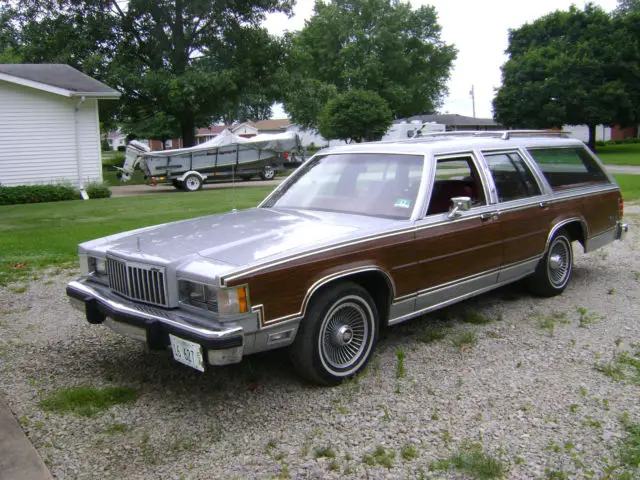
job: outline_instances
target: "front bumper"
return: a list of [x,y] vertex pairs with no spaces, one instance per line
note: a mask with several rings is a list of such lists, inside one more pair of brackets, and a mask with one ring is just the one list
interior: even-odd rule
[[616,239],[619,240],[624,240],[628,232],[629,228],[628,224],[623,223],[620,221],[618,221],[616,227]]
[[170,345],[169,334],[194,342],[202,346],[209,364],[222,365],[241,362],[244,346],[244,332],[242,327],[235,325],[225,325],[207,318],[177,310],[167,310],[139,304],[122,298],[112,293],[108,287],[81,280],[69,282],[66,291],[73,306],[84,311],[88,322],[94,324],[104,324],[119,333],[145,342],[153,349],[165,349]]

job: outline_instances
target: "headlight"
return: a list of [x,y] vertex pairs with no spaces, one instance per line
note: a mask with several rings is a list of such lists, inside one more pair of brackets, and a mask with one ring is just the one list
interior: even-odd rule
[[191,305],[195,307],[206,309],[214,312],[218,312],[218,303],[215,290],[212,286],[181,280],[179,282],[179,302]]
[[183,280],[179,280],[179,299],[181,303],[223,314],[229,315],[248,312],[249,311],[248,290],[247,286],[219,289],[217,289],[212,286]]
[[88,257],[88,267],[89,273],[99,276],[105,276],[107,272],[106,271],[106,263],[104,258],[92,257]]

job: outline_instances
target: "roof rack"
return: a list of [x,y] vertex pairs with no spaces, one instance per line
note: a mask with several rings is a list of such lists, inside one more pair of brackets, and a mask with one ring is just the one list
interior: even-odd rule
[[459,131],[437,132],[428,132],[420,134],[412,139],[415,140],[430,139],[441,136],[466,136],[499,138],[503,140],[507,140],[514,136],[523,137],[530,136],[534,137],[541,136],[546,136],[568,138],[571,132],[564,131],[542,130],[496,130],[494,131]]

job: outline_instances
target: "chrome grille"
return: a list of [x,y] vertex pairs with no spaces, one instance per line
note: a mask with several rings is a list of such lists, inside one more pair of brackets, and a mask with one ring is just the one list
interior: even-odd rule
[[160,268],[128,263],[110,258],[106,258],[106,267],[110,288],[116,292],[128,298],[159,306],[168,306],[166,290],[164,269]]

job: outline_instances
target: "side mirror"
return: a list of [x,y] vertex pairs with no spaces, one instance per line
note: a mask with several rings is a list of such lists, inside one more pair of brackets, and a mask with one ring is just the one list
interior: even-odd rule
[[471,198],[466,196],[462,196],[460,197],[452,197],[451,199],[452,205],[447,214],[448,219],[452,219],[460,217],[464,211],[468,211],[471,207]]

